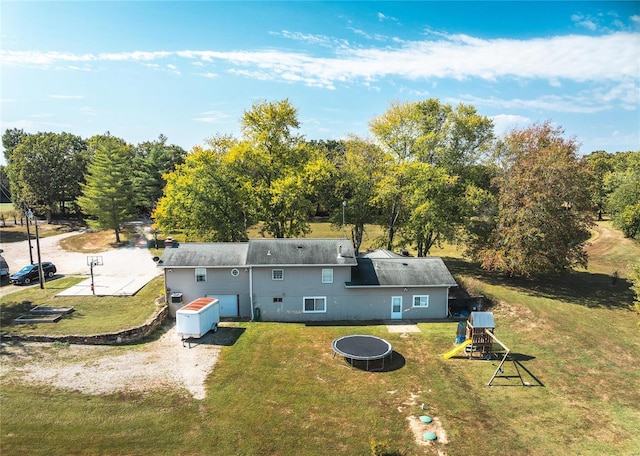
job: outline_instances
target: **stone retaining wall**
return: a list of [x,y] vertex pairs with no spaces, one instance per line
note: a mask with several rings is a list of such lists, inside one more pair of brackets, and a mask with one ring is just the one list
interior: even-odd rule
[[117,332],[94,335],[11,335],[3,334],[0,338],[4,341],[10,340],[15,341],[48,342],[59,342],[72,344],[89,345],[111,345],[126,344],[136,342],[151,334],[154,331],[166,320],[169,314],[169,307],[165,305],[160,309],[146,322],[140,326]]

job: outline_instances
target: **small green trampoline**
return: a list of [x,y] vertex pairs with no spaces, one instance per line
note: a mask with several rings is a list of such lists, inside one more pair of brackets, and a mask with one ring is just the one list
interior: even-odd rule
[[433,441],[434,440],[438,439],[437,438],[436,434],[432,432],[425,432],[423,435],[424,439]]

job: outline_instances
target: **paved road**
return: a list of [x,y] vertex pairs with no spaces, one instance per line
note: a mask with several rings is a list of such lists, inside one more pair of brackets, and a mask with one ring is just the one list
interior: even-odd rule
[[[148,248],[123,247],[98,253],[91,256],[102,256],[103,266],[94,266],[94,278],[96,294],[105,295],[129,295],[134,293],[154,277],[161,273],[154,263]],[[60,240],[70,236],[77,235],[81,232],[72,232],[40,239],[40,246],[42,261],[51,261],[56,265],[59,275],[79,275],[90,276],[90,268],[87,263],[88,254],[65,251],[59,245]],[[0,243],[0,247],[4,250],[3,255],[9,266],[11,272],[16,272],[22,267],[29,264],[28,241],[11,243]],[[66,294],[79,295],[91,295],[90,280],[88,280],[69,290]],[[23,288],[11,285],[5,285],[0,288],[0,297]],[[36,242],[32,241],[34,261],[37,261]]]

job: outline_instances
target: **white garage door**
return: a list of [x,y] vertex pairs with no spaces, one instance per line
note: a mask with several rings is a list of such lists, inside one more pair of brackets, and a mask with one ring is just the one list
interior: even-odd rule
[[239,315],[238,296],[236,295],[207,295],[206,297],[219,299],[220,307],[220,317],[236,317]]

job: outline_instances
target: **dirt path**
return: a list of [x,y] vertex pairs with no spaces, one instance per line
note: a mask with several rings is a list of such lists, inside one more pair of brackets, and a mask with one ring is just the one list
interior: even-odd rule
[[637,243],[630,239],[625,238],[622,232],[612,227],[610,222],[599,222],[592,229],[593,233],[587,244],[585,249],[590,258],[589,269],[598,272],[611,273],[614,271],[618,271],[621,277],[627,277],[632,263],[636,261],[640,258],[640,247]]
[[205,380],[214,367],[222,346],[231,344],[235,333],[232,328],[220,327],[218,333],[209,333],[189,347],[183,345],[173,326],[157,340],[143,345],[122,347],[44,344],[29,343],[19,344],[2,344],[0,352],[0,382],[9,381],[42,384],[61,389],[95,395],[123,392],[142,393],[158,389],[186,390],[194,399],[202,399],[206,396]]

